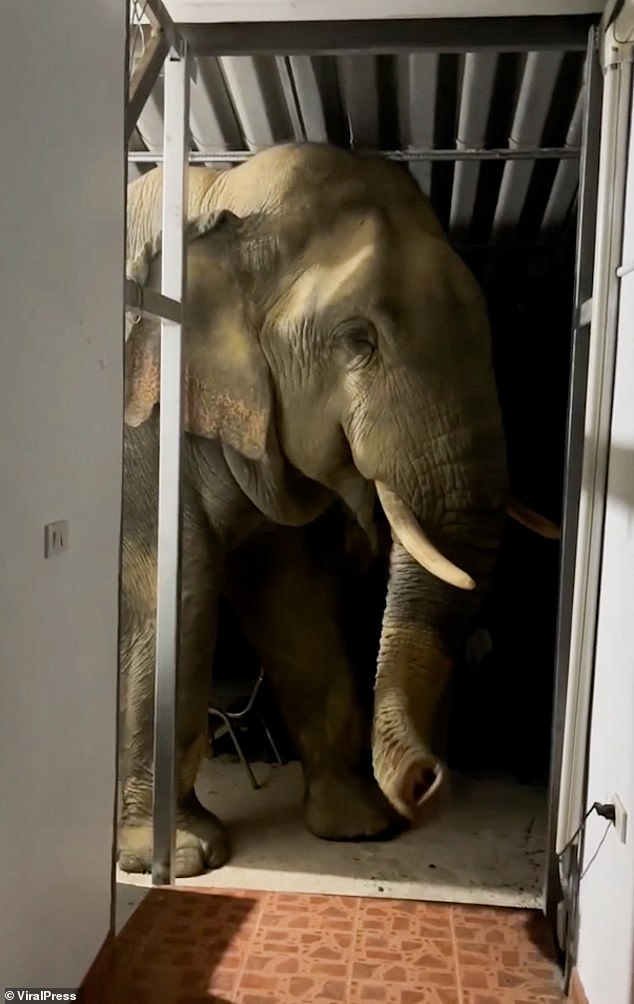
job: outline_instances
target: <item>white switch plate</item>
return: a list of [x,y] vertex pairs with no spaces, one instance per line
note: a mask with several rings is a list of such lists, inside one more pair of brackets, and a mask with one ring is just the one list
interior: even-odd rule
[[627,813],[618,795],[614,794],[610,800],[615,808],[615,820],[614,824],[620,841],[625,844],[627,840]]
[[62,520],[45,525],[44,553],[46,559],[66,551],[68,547],[69,525],[67,520]]

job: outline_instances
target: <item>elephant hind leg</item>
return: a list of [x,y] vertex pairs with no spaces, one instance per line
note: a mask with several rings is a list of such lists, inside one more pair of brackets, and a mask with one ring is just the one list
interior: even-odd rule
[[[203,535],[199,533],[183,550],[186,555],[193,545],[196,560],[184,560],[181,624],[181,646],[176,709],[176,771],[177,787],[175,877],[190,877],[225,863],[229,855],[228,843],[220,822],[200,805],[194,791],[195,780],[206,745],[208,692],[215,633],[215,615],[210,562]],[[119,773],[121,801],[118,842],[119,865],[123,871],[139,873],[151,871],[152,861],[153,748],[156,561],[146,558],[144,562],[128,547],[123,564],[121,636],[120,769]],[[144,565],[146,574],[139,574]]]
[[369,754],[370,727],[360,702],[342,627],[336,576],[306,548],[306,530],[279,528],[253,541],[231,566],[231,599],[243,631],[260,658],[287,729],[301,759],[305,778],[305,821],[309,830],[325,840],[357,840],[390,836],[402,823],[373,780]]

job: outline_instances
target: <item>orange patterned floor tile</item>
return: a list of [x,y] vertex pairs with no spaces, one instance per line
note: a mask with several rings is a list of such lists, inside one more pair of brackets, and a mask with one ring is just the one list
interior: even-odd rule
[[434,987],[422,982],[420,978],[415,982],[408,985],[365,983],[352,982],[348,999],[349,1004],[460,1004],[458,991],[455,985],[447,988]]
[[366,899],[360,901],[359,914],[359,930],[375,933],[382,937],[387,936],[396,939],[400,938],[427,939],[436,942],[443,940],[451,941],[450,909],[445,905],[420,903],[415,901],[381,900]]
[[565,1004],[563,995],[554,993],[540,994],[530,994],[522,993],[518,995],[514,992],[494,991],[464,991],[461,1004]]
[[111,959],[108,986],[86,988],[86,1004],[289,1004],[492,1004],[562,1004],[549,932],[542,918],[530,912],[336,896],[252,892],[241,890],[177,890],[151,890],[119,935]]

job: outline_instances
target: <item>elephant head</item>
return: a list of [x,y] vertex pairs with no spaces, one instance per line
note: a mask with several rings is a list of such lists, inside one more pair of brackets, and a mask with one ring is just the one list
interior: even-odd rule
[[287,286],[261,328],[261,341],[281,403],[277,426],[285,455],[299,471],[349,500],[361,481],[374,486],[392,531],[393,544],[375,687],[373,760],[376,779],[396,809],[408,818],[439,782],[441,770],[435,751],[434,725],[451,666],[492,571],[505,517],[507,482],[505,447],[491,358],[487,315],[481,294],[469,272],[441,237],[431,233],[399,206],[362,206],[341,213],[310,241],[293,282]]
[[[265,160],[260,161],[260,202],[235,168],[215,197],[219,212],[200,215],[194,222],[188,256],[185,427],[191,434],[220,440],[231,467],[247,484],[253,465],[268,465],[273,490],[292,502],[289,521],[308,522],[323,503],[324,491],[342,496],[370,532],[376,496],[392,528],[390,575],[377,668],[373,736],[373,763],[377,781],[396,809],[407,818],[436,785],[442,772],[434,749],[434,727],[440,699],[457,649],[492,572],[508,502],[505,446],[492,366],[487,315],[482,296],[469,271],[448,245],[424,197],[398,168],[336,152],[328,177],[314,169],[324,149],[312,157],[310,145],[302,154],[305,171],[285,170],[281,194],[273,200]],[[143,322],[131,328],[127,344],[126,419],[131,425],[145,420],[159,399],[158,327]],[[255,156],[242,175],[259,170]]]

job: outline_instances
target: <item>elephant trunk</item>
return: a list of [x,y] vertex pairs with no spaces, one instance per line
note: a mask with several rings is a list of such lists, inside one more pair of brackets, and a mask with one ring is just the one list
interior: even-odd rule
[[[428,398],[434,406],[410,429],[396,403],[381,416],[381,453],[377,456],[374,441],[359,419],[348,434],[356,467],[367,480],[372,480],[392,533],[389,582],[382,626],[375,683],[372,753],[375,778],[386,797],[403,817],[412,818],[416,809],[440,784],[442,773],[437,744],[440,705],[455,660],[490,580],[502,535],[508,493],[505,443],[491,372],[474,370],[467,386],[442,380],[444,373],[429,374],[425,385],[408,390],[406,373],[398,385],[401,394],[417,391],[417,400]],[[438,395],[431,395],[438,383]]]
[[387,598],[383,619],[375,685],[372,748],[374,775],[384,794],[402,816],[411,819],[420,805],[428,799],[441,783],[443,772],[437,745],[440,706],[458,649],[488,581],[497,548],[499,530],[490,524],[473,549],[473,537],[467,552],[455,540],[448,542],[444,550],[451,552],[456,548],[463,557],[468,552],[468,566],[478,583],[475,590],[457,588],[420,565],[394,533]]

